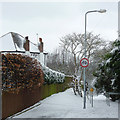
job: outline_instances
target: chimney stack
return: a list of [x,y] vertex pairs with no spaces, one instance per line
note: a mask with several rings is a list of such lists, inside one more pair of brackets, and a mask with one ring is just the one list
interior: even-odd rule
[[42,38],[39,38],[39,41],[38,48],[40,52],[43,52],[43,45]]
[[29,51],[29,40],[27,35],[25,38],[26,42],[24,44],[24,49],[27,51]]

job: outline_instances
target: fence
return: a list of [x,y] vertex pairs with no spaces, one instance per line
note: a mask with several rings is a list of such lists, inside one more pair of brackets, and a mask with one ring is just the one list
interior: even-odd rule
[[18,93],[10,93],[3,91],[2,94],[2,119],[4,119],[12,115],[25,109],[26,108],[31,106],[32,105],[33,105],[39,101],[55,93],[64,91],[65,90],[69,87],[68,85],[69,81],[70,83],[72,79],[71,77],[65,77],[65,82],[61,84],[53,84],[47,85],[49,84],[43,85],[40,87],[36,87],[31,89],[33,90],[23,89],[17,94]]

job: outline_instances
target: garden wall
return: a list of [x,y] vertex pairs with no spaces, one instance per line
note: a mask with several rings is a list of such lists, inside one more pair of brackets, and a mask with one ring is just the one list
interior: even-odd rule
[[21,90],[20,90],[18,94],[16,93],[9,93],[5,91],[2,92],[2,119],[4,119],[8,117],[25,109],[26,108],[31,106],[32,105],[33,105],[39,101],[55,93],[61,92],[67,89],[68,87],[69,89],[69,85],[67,85],[71,82],[72,78],[70,77],[65,77],[65,82],[63,83],[57,84],[53,84],[47,85],[49,84],[43,85],[40,87],[35,87],[30,90],[26,88],[25,88]]

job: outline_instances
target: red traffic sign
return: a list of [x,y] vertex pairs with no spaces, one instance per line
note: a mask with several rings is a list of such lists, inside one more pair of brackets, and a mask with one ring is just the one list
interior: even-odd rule
[[86,58],[84,58],[80,60],[80,65],[83,67],[87,67],[89,64],[89,60]]

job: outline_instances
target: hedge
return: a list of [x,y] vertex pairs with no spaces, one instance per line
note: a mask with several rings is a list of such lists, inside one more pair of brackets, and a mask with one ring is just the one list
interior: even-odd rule
[[40,63],[35,59],[32,58],[25,55],[17,54],[2,54],[2,90],[12,92],[19,92],[20,89],[25,88],[29,88],[29,89],[36,85],[40,86],[42,85],[44,81],[43,72],[42,72]]

